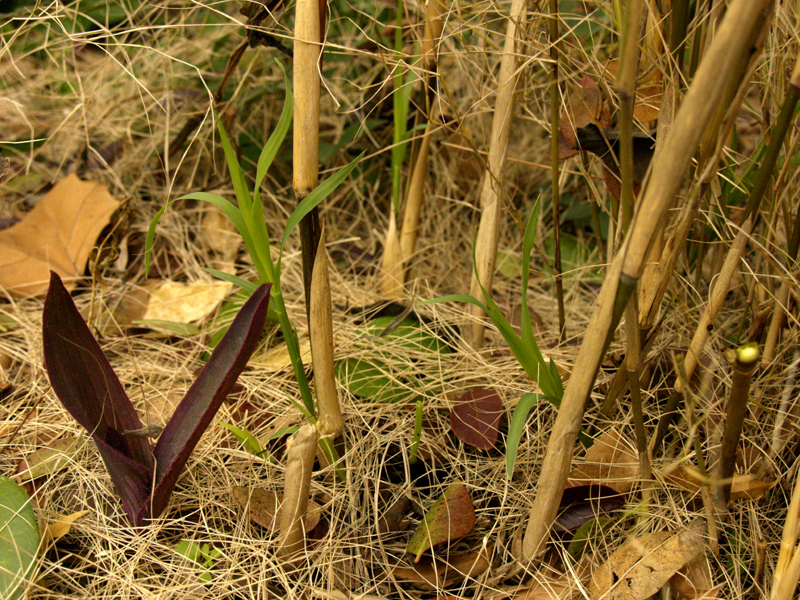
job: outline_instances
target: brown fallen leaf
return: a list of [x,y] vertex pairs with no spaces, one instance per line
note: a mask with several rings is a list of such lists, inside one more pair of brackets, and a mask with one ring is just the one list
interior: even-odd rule
[[75,287],[75,279],[83,275],[89,256],[99,235],[119,206],[119,202],[113,198],[106,187],[94,181],[81,181],[75,174],[70,174],[53,187],[21,221],[0,232],[0,286],[16,297],[43,295],[47,291],[50,269],[60,275],[69,290]]
[[[251,488],[244,486],[235,486],[232,490],[233,497],[239,506],[244,510],[251,521],[263,527],[274,534],[280,533],[280,528],[278,515],[283,496],[272,491],[260,488]],[[310,499],[308,509],[303,521],[304,529],[307,534],[319,524],[323,508]]]
[[628,493],[638,481],[639,472],[638,457],[625,440],[617,429],[613,429],[602,435],[589,449],[582,461],[578,461],[575,467],[568,476],[568,486],[575,486],[590,483],[599,483],[610,487],[621,493]]
[[485,550],[481,549],[466,553],[455,555],[446,560],[442,558],[427,558],[411,567],[396,566],[391,573],[399,580],[409,582],[417,587],[428,590],[435,590],[464,579],[477,577],[484,573],[490,566],[490,561]]
[[467,393],[459,399],[451,411],[450,418],[450,427],[457,438],[466,444],[482,450],[489,450],[494,447],[499,434],[498,427],[500,419],[504,411],[503,402],[495,391],[488,389],[477,389]]
[[583,598],[584,583],[593,568],[593,558],[587,553],[569,572],[563,573],[551,574],[540,568],[534,575],[534,580],[528,587],[516,590],[512,596],[512,600],[569,600]]
[[610,126],[611,122],[610,110],[604,100],[604,96],[597,83],[587,74],[576,87],[569,93],[561,117],[561,130],[559,140],[560,158],[567,158],[578,153],[576,135],[577,129],[585,127],[590,124],[594,124],[601,128]]
[[589,589],[589,597],[594,600],[644,600],[656,593],[682,568],[688,563],[700,558],[704,554],[703,524],[698,522],[686,529],[680,531],[654,533],[630,540],[612,553],[606,562],[593,573]]
[[[766,482],[748,474],[735,473],[731,485],[731,500],[759,500],[768,491],[777,485],[778,481]],[[665,480],[670,483],[690,492],[695,493],[699,491],[702,483],[702,476],[698,468],[693,465],[682,465],[675,469],[666,470],[663,474]],[[709,480],[709,487],[712,494],[715,489],[715,478],[713,474]]]
[[463,537],[473,530],[476,520],[474,508],[468,489],[461,483],[452,483],[445,492],[433,505],[415,531],[407,546],[406,551],[414,555],[417,564],[425,551],[438,544]]
[[163,281],[155,286],[150,292],[146,310],[141,321],[162,321],[178,323],[190,323],[201,320],[211,314],[216,309],[233,287],[230,282],[222,281],[197,281],[190,283],[184,283],[169,281]]
[[690,600],[714,600],[718,597],[717,594],[725,584],[714,586],[710,567],[705,557],[702,557],[689,563],[681,569],[669,580],[669,584],[673,591],[679,593],[684,597]]
[[83,437],[71,436],[51,442],[47,447],[40,448],[25,456],[18,464],[16,472],[17,482],[22,483],[29,482],[55,473],[66,468],[75,461],[75,457],[82,449],[85,443]]

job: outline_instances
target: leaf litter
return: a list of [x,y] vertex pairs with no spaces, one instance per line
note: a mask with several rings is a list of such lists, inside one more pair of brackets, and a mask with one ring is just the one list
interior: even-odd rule
[[[231,486],[270,487],[281,480],[281,465],[249,458],[222,428],[212,428],[197,447],[163,520],[148,525],[144,534],[133,536],[119,526],[120,508],[102,503],[111,486],[92,445],[74,467],[45,476],[42,489],[58,502],[44,510],[49,521],[95,505],[100,509],[78,521],[65,542],[77,561],[64,576],[48,556],[41,559],[48,574],[30,594],[36,599],[53,589],[65,597],[108,597],[104,591],[88,592],[75,583],[90,575],[95,590],[112,589],[118,598],[217,597],[285,592],[286,581],[302,592],[316,588],[345,598],[514,597],[503,570],[515,561],[511,533],[526,517],[555,409],[541,402],[526,423],[513,480],[507,479],[496,453],[503,452],[502,437],[493,450],[475,452],[454,441],[449,424],[451,401],[466,389],[492,388],[511,404],[534,388],[490,329],[487,347],[478,353],[461,346],[436,369],[422,369],[430,378],[415,387],[424,401],[424,422],[420,442],[421,469],[413,471],[404,461],[413,440],[413,415],[398,405],[382,405],[345,394],[347,426],[342,443],[348,452],[348,486],[335,484],[324,467],[314,471],[314,494],[325,495],[326,516],[336,529],[323,543],[309,545],[307,568],[289,574],[271,559],[273,539],[249,523],[230,498]],[[76,50],[75,70],[88,90],[80,119],[67,118],[78,95],[52,95],[53,81],[62,82],[63,69],[48,70],[35,52],[22,51],[14,60],[26,73],[18,89],[3,90],[24,112],[24,122],[10,111],[0,117],[28,139],[30,126],[48,142],[30,154],[30,183],[4,184],[3,195],[19,207],[46,182],[58,179],[53,165],[76,165],[80,174],[80,144],[88,143],[90,153],[123,138],[128,146],[111,170],[95,175],[120,197],[131,195],[138,212],[134,229],[144,227],[169,194],[213,188],[232,198],[231,188],[212,159],[213,127],[199,128],[181,166],[149,160],[184,115],[154,107],[144,89],[163,104],[159,86],[188,45],[208,66],[224,61],[228,40],[240,35],[240,26],[228,22],[202,29],[202,38],[176,23],[162,29],[152,48],[142,46],[133,65],[136,81],[113,63],[128,64],[127,49],[112,42],[100,52],[88,46]],[[379,519],[389,508],[374,500],[389,461],[411,480],[393,481],[392,498],[408,492],[427,508],[455,478],[468,484],[477,516],[473,533],[457,542],[453,557],[475,552],[484,539],[491,548],[490,568],[478,577],[435,581],[436,592],[421,594],[390,575],[402,561],[411,531],[392,529],[379,537]],[[482,176],[481,131],[473,118],[484,114],[463,112],[461,149],[443,144],[437,159],[435,197],[413,266],[418,278],[413,291],[423,296],[466,291],[469,284],[469,241],[473,233],[476,179]],[[3,463],[6,474],[47,440],[79,433],[43,383],[37,331],[41,306],[29,301],[1,306],[0,317],[15,316],[15,326],[0,331],[0,349],[11,361],[3,369],[11,390],[2,394]],[[350,239],[365,264],[332,272],[338,359],[377,357],[402,374],[402,353],[372,352],[377,344],[354,342],[361,332],[345,309],[379,302],[372,274],[381,249],[380,185],[368,180],[325,207],[329,244]],[[202,361],[200,346],[208,334],[201,322],[189,339],[146,339],[136,332],[110,328],[97,336],[141,414],[162,397],[181,397]],[[224,270],[223,257],[232,256],[237,276],[252,277],[252,267],[233,240],[217,242],[199,232],[218,227],[189,203],[163,222],[162,276],[177,282],[202,280],[204,266]],[[582,335],[595,297],[578,279],[567,288],[568,344],[559,344],[551,293],[546,284],[532,283],[529,296],[543,322],[535,336],[567,371],[574,361],[573,342]],[[618,454],[574,456],[576,483],[628,484],[634,501],[637,482],[632,426],[624,415],[609,428],[619,430]],[[266,103],[252,96],[242,105],[235,93],[228,106],[246,106],[246,123],[235,122],[243,154],[253,153],[247,142],[274,122],[268,106],[282,99],[263,84],[273,74],[261,59],[268,48],[248,51],[257,57],[240,76],[242,93],[257,86]],[[281,359],[269,371],[254,362],[242,376],[245,399],[271,422],[284,416],[296,391]],[[547,143],[538,124],[527,120],[514,133],[509,150],[510,179],[520,191],[547,185],[548,173],[516,161],[547,164]],[[491,94],[475,77],[494,76],[492,60],[445,51],[439,67],[466,102],[482,111]],[[656,500],[643,518],[645,531],[669,530],[700,512],[691,489],[660,480]],[[780,479],[761,499],[733,505],[746,533],[757,530],[776,541],[787,481]],[[199,584],[193,572],[191,589],[180,564],[163,560],[166,539],[209,542],[225,556],[208,568],[210,583]],[[102,303],[129,284],[145,285],[136,269],[136,231],[130,236],[131,258],[106,271],[106,287],[96,291]],[[290,198],[281,187],[292,175],[281,165],[264,187],[271,231],[280,232]],[[285,262],[284,294],[304,340],[298,249],[291,240]],[[688,299],[698,294],[685,279],[675,281],[670,293],[687,312],[668,324],[665,339],[685,339],[696,310]],[[627,536],[628,522],[599,533],[587,543],[586,552],[602,562]],[[774,396],[755,390],[760,412],[751,414],[747,426],[752,439],[769,439]],[[750,579],[711,559],[712,582],[729,581],[724,597],[744,597],[737,585]],[[508,275],[518,253],[519,233],[504,224],[499,241]],[[550,554],[566,590],[539,598],[572,598],[581,588],[569,565],[560,563]],[[448,304],[430,312],[436,323],[455,328],[466,319],[462,308]],[[518,280],[506,277],[494,286],[501,307],[518,303]],[[77,275],[81,287],[73,295],[84,315],[90,315],[89,278],[84,263]],[[521,594],[534,589],[549,567],[541,566],[514,588]],[[793,461],[791,446],[767,467],[782,477]],[[584,192],[571,164],[564,175],[567,194]],[[325,63],[337,91],[348,90],[331,62]],[[456,150],[479,166],[477,176],[466,173]],[[752,111],[769,94],[759,87],[748,99]],[[690,598],[675,582],[692,568],[689,562],[666,583]],[[660,398],[647,403],[650,420],[660,416]],[[787,411],[786,431],[795,431],[796,417]],[[267,346],[280,350],[283,345],[268,332]],[[714,398],[724,397],[724,385],[714,380]],[[682,428],[675,426],[673,448],[680,447]],[[375,60],[363,51],[347,63]],[[742,315],[731,309],[724,318],[738,323]],[[524,211],[526,200],[520,192],[512,201]],[[366,105],[364,98],[346,98],[353,106]],[[793,341],[797,332],[787,327],[781,334]],[[703,578],[690,574],[700,595]],[[599,69],[589,69],[594,81],[603,81]],[[742,552],[749,552],[750,539],[742,539]],[[194,71],[180,71],[178,77],[196,77]],[[615,338],[612,352],[625,352]],[[224,405],[219,419],[231,421]],[[477,12],[497,9],[478,3]],[[771,542],[766,562],[775,561]],[[339,135],[331,119],[329,136]],[[437,560],[445,544],[433,548]],[[55,105],[41,107],[44,96]],[[442,43],[449,50],[456,36]],[[596,390],[586,402],[598,402]],[[469,204],[467,217],[458,211]]]

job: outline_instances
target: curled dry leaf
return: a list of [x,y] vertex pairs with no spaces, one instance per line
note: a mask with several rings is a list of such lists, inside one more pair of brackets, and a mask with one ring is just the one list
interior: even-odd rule
[[587,74],[580,83],[570,93],[561,114],[561,132],[559,138],[560,158],[567,158],[578,153],[576,135],[577,129],[585,127],[590,124],[595,124],[601,129],[611,125],[611,115],[610,110],[604,100],[603,94],[596,82]]
[[457,438],[466,444],[482,450],[488,450],[495,446],[498,436],[498,427],[500,419],[504,411],[503,402],[495,391],[488,389],[478,389],[469,392],[459,399],[450,414],[450,427]]
[[[64,516],[59,517],[51,523],[48,523],[43,536],[47,541],[55,542],[69,533],[73,523],[83,516],[91,512],[88,510],[83,510]],[[45,548],[47,544],[43,544],[41,548]]]
[[[735,473],[731,486],[731,500],[758,500],[763,497],[765,493],[777,485],[779,479],[768,483],[748,474]],[[695,493],[699,491],[702,483],[703,477],[697,467],[693,465],[683,465],[673,470],[666,470],[663,474],[665,480],[670,483],[690,492]],[[715,489],[715,478],[713,474],[709,481],[709,487],[712,494]]]
[[73,289],[75,280],[83,275],[90,254],[99,235],[119,206],[106,187],[96,182],[80,180],[76,175],[70,174],[53,187],[21,221],[0,232],[0,286],[16,297],[43,295],[47,291],[51,270],[64,277],[67,289]]
[[470,578],[475,578],[487,571],[491,563],[484,548],[466,553],[455,555],[446,560],[439,558],[427,558],[411,567],[398,566],[393,569],[393,574],[398,580],[409,582],[422,589],[433,590]]
[[415,563],[418,563],[423,553],[435,545],[452,540],[458,539],[470,533],[474,527],[476,520],[473,504],[468,490],[463,483],[453,483],[447,489],[443,495],[435,502],[415,531],[407,546],[406,550],[415,556]]
[[724,583],[717,586],[713,585],[711,570],[707,560],[704,556],[698,559],[689,563],[681,569],[670,579],[669,584],[673,591],[678,593],[690,600],[715,600],[719,597],[718,592],[724,587]]
[[612,488],[621,493],[628,493],[638,481],[639,472],[638,457],[618,430],[614,429],[602,435],[587,452],[584,459],[578,463],[568,477],[568,485],[573,486],[590,483],[598,483]]
[[589,589],[589,597],[593,600],[644,600],[656,593],[685,565],[700,558],[704,554],[703,524],[698,522],[686,529],[679,531],[654,533],[633,539],[614,551],[606,562],[593,573]]
[[[278,514],[283,495],[261,488],[251,488],[244,486],[235,486],[232,490],[233,497],[239,506],[244,510],[251,521],[263,527],[274,534],[280,533]],[[310,500],[308,504],[308,510],[303,520],[305,533],[309,533],[316,527],[320,520],[322,512],[322,507]]]

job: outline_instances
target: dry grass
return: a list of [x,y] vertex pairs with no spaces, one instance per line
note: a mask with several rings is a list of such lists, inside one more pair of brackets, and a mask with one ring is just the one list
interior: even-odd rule
[[[514,480],[506,479],[504,453],[471,451],[450,434],[449,414],[455,398],[474,387],[494,387],[506,404],[508,419],[520,397],[534,387],[491,325],[486,349],[476,352],[456,336],[451,354],[415,363],[400,351],[379,356],[399,369],[421,369],[429,376],[423,389],[425,419],[419,452],[428,473],[416,482],[407,461],[415,421],[413,406],[380,404],[350,396],[343,390],[345,482],[338,481],[330,468],[313,473],[312,496],[324,509],[323,535],[309,544],[300,568],[290,571],[276,557],[276,539],[245,519],[231,498],[232,485],[259,486],[279,491],[283,481],[282,442],[270,446],[277,460],[257,459],[240,448],[223,427],[210,427],[186,467],[166,514],[138,532],[128,525],[96,449],[88,443],[69,467],[41,483],[39,517],[43,523],[88,507],[91,511],[43,555],[31,598],[199,598],[344,597],[427,598],[433,595],[393,578],[392,568],[410,561],[404,547],[423,510],[455,479],[467,484],[477,511],[475,532],[452,545],[454,550],[489,549],[493,566],[486,574],[448,586],[445,593],[463,597],[501,598],[531,584],[523,575],[510,576],[556,409],[544,403],[533,411],[521,441]],[[130,20],[112,32],[66,33],[77,8],[42,4],[30,19],[5,32],[0,52],[0,132],[4,154],[21,173],[0,186],[0,218],[25,213],[47,187],[69,171],[104,182],[119,199],[130,198],[128,236],[118,240],[124,257],[106,264],[95,292],[103,307],[144,281],[139,254],[150,218],[170,199],[197,189],[234,197],[208,108],[227,58],[244,34],[235,3],[129,3],[120,4]],[[496,2],[457,2],[446,19],[439,70],[447,89],[439,108],[452,123],[434,135],[429,182],[410,295],[414,301],[469,289],[471,249],[504,20]],[[381,30],[395,17],[392,2],[332,4],[320,121],[322,141],[335,144],[349,124],[381,117],[385,122],[365,129],[349,149],[369,151],[358,174],[323,206],[329,252],[349,240],[379,256],[390,203],[391,71],[396,57],[382,45],[394,36]],[[774,565],[797,466],[796,412],[788,418],[787,443],[775,456],[768,455],[782,397],[796,411],[797,311],[791,312],[771,370],[757,372],[742,442],[744,467],[781,481],[763,500],[734,503],[720,557],[709,556],[715,583],[727,583],[723,597],[755,597],[756,543],[766,541],[766,583]],[[0,394],[0,472],[11,475],[20,459],[58,437],[84,434],[51,392],[41,361],[41,299],[0,302],[0,358],[9,356],[8,388]],[[783,267],[787,235],[782,210],[797,211],[797,170],[788,169],[749,248],[707,348],[708,386],[697,398],[707,458],[719,443],[712,433],[730,386],[730,370],[721,354],[742,329],[746,337],[753,313],[768,306],[784,278],[797,298],[797,273]],[[521,67],[524,81],[508,153],[508,202],[525,216],[539,193],[548,194],[547,50],[541,14],[529,15],[530,44]],[[190,385],[206,338],[164,339],[116,333],[100,342],[145,420],[158,420]],[[701,277],[696,277],[687,251],[678,262],[648,378],[642,380],[646,425],[651,435],[674,380],[668,353],[687,348],[727,244],[710,241]],[[272,59],[287,60],[272,48],[248,49],[228,88],[223,119],[247,159],[276,123],[283,100],[283,75]],[[746,165],[770,115],[776,115],[797,40],[796,19],[786,2],[779,11],[741,114],[742,145],[728,158]],[[630,495],[626,514],[590,541],[586,552],[599,562],[630,535],[679,527],[704,513],[698,497],[658,478],[652,504],[642,513],[636,493]],[[567,338],[559,347],[555,298],[545,277],[535,280],[527,298],[544,323],[537,339],[544,351],[568,374],[598,293],[580,271],[565,279]],[[206,208],[188,203],[167,213],[159,229],[155,277],[192,281],[209,277],[200,269],[216,261],[201,228]],[[351,309],[378,302],[379,274],[359,275],[348,260],[331,264],[336,357],[376,356]],[[255,365],[241,376],[241,397],[259,410],[247,423],[260,438],[287,421],[297,391],[289,368],[276,373]],[[277,239],[294,202],[287,142],[262,190],[272,236]],[[597,77],[612,49],[605,19],[597,27],[595,44],[582,47],[569,37],[562,72],[573,82],[587,72]],[[306,335],[299,244],[293,238],[285,258],[283,293],[302,338]],[[592,189],[604,190],[596,163],[586,171],[578,158],[563,164],[561,193],[577,205]],[[221,551],[206,585],[173,547],[182,538],[212,545]],[[463,306],[437,305],[423,309],[437,335],[470,323]],[[380,534],[379,518],[401,496],[413,500],[410,530]],[[656,473],[686,455],[688,426],[680,421],[670,446],[653,457]],[[596,414],[614,370],[601,370],[584,425],[597,433],[609,427]],[[165,149],[188,118],[199,111],[207,116],[179,155],[168,159]],[[494,294],[499,306],[510,311],[520,294],[520,280],[497,274]],[[522,232],[506,210],[499,247],[519,256]],[[737,227],[704,208],[696,226],[727,239]],[[417,3],[407,5],[409,63],[422,30]],[[633,445],[633,424],[626,398],[613,423]],[[86,282],[75,302],[87,311],[91,297]],[[559,568],[566,552],[557,545],[547,562]],[[344,150],[323,167],[331,170],[348,162]],[[290,38],[290,8],[276,32]],[[234,421],[235,401],[221,410],[220,420]],[[625,346],[617,339],[608,354],[618,359]],[[551,234],[552,224],[544,217],[540,240]],[[252,272],[248,259],[240,255],[239,272]],[[792,131],[788,142],[794,153],[799,132]]]

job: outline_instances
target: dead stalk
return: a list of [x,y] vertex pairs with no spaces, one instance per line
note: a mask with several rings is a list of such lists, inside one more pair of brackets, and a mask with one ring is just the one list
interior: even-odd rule
[[800,514],[800,476],[796,481],[792,497],[784,525],[778,560],[773,576],[773,582],[770,600],[791,600],[797,587],[800,576],[800,550],[796,546],[798,538],[798,518]]
[[[713,287],[708,303],[695,332],[686,359],[687,379],[691,377],[704,350],[709,334],[709,326],[712,326],[723,304],[734,276],[737,272],[749,238],[753,230],[761,202],[772,176],[786,135],[792,123],[795,108],[800,98],[800,61],[798,61],[790,80],[781,110],[771,133],[770,140],[750,194],[745,211],[746,218],[735,238]],[[679,380],[675,387],[680,390]]]
[[751,51],[750,31],[763,26],[768,19],[760,18],[773,7],[773,0],[734,0],[729,5],[715,37],[706,53],[664,144],[654,157],[651,177],[640,201],[642,209],[635,212],[632,227],[608,271],[575,363],[548,444],[523,544],[523,559],[526,563],[536,558],[543,550],[562,495],[570,465],[575,441],[582,421],[586,399],[590,393],[601,361],[625,306],[642,272],[653,235],[682,183],[684,174],[698,144],[704,125],[722,94],[725,82],[718,74],[728,70],[740,56]]
[[[518,30],[523,25],[526,13],[526,4],[524,0],[512,0],[511,10],[508,20],[498,82],[489,149],[487,170],[484,177],[480,199],[482,210],[475,248],[476,263],[471,285],[471,296],[482,299],[481,284],[491,294],[496,263],[500,227],[502,183],[505,161],[515,105],[515,95],[518,78],[517,68],[518,54],[517,50]],[[469,326],[468,341],[473,348],[482,347],[484,335],[483,310],[470,304],[470,310],[474,320]]]
[[564,341],[566,333],[565,311],[563,288],[560,231],[559,149],[559,137],[557,133],[560,129],[561,94],[559,79],[560,37],[558,4],[557,0],[549,0],[549,44],[551,64],[550,107],[551,133],[551,175],[554,254],[553,269],[558,310],[559,340]]
[[304,547],[305,534],[303,520],[307,511],[312,471],[316,450],[318,433],[316,427],[306,423],[287,442],[287,453],[283,501],[280,508],[280,526],[281,536],[277,553],[286,561],[291,561]]
[[331,297],[327,254],[323,243],[324,235],[323,231],[315,260],[311,284],[309,330],[318,414],[318,427],[322,437],[337,437],[343,428],[343,421],[334,372],[334,349],[332,331],[332,320]]
[[730,496],[732,481],[735,470],[736,454],[747,408],[747,404],[752,376],[759,363],[760,353],[758,345],[754,343],[748,343],[731,352],[731,361],[734,370],[730,394],[727,405],[727,414],[716,479],[716,486],[714,498],[717,510],[722,514],[726,511]]
[[423,85],[426,96],[426,116],[427,122],[408,185],[402,225],[400,233],[400,249],[403,265],[402,276],[404,284],[410,277],[411,261],[414,256],[422,206],[424,202],[425,182],[427,177],[429,152],[433,130],[433,101],[435,97],[433,82],[437,72],[437,50],[443,28],[442,12],[444,7],[439,0],[429,0],[425,7],[425,30],[422,65],[424,70]]
[[[294,128],[293,145],[293,187],[298,204],[318,185],[318,168],[320,93],[321,84],[319,70],[322,37],[320,7],[318,0],[298,0],[296,5],[294,55],[294,107],[293,124]],[[310,304],[311,282],[315,255],[321,236],[321,228],[318,209],[314,208],[300,223],[300,232],[303,262],[303,272],[307,312],[310,316]]]

